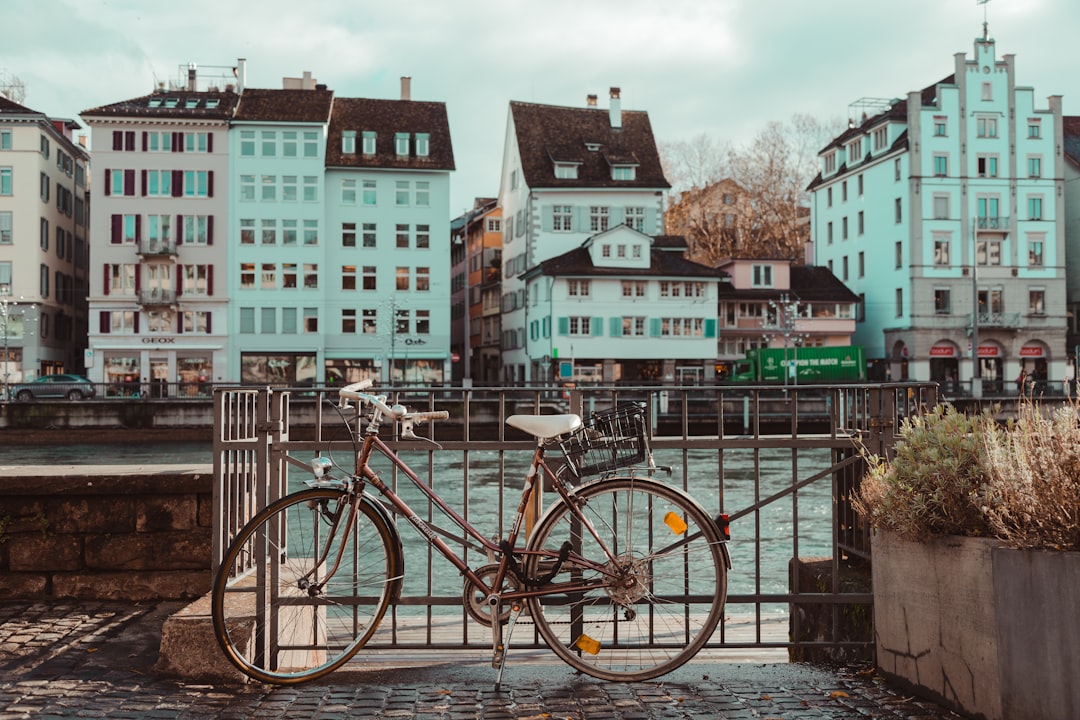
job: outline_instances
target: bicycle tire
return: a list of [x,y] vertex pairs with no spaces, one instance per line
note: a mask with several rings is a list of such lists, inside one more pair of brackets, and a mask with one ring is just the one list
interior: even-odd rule
[[[400,582],[400,548],[393,530],[380,512],[365,500],[340,490],[319,488],[293,493],[269,505],[244,526],[227,550],[212,587],[212,612],[215,635],[228,660],[247,676],[261,682],[286,685],[321,678],[350,660],[375,632]],[[341,564],[320,589],[310,582],[336,563],[341,549]],[[355,501],[357,512],[351,532],[345,533],[348,510]],[[330,547],[325,562],[316,566],[316,548]],[[280,542],[281,528],[286,528],[285,543]],[[261,553],[267,562],[254,562]]]
[[648,680],[665,674],[686,663],[708,642],[721,619],[727,592],[727,568],[721,534],[712,518],[687,493],[649,478],[611,477],[578,487],[572,499],[616,557],[613,563],[566,503],[555,504],[539,521],[526,546],[525,567],[527,576],[540,577],[567,540],[573,551],[550,583],[603,581],[590,589],[530,598],[529,612],[540,636],[557,655],[575,669],[603,680],[622,681]]

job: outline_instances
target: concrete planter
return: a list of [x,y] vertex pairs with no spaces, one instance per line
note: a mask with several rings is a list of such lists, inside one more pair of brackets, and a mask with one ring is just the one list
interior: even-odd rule
[[874,538],[872,567],[875,615],[875,642],[879,671],[917,693],[971,717],[998,720],[1074,719],[1080,716],[1080,685],[1073,680],[1080,675],[1080,618],[1073,607],[1080,590],[1080,554],[1002,549],[995,540],[949,536],[919,543],[907,542],[888,532],[877,531]]

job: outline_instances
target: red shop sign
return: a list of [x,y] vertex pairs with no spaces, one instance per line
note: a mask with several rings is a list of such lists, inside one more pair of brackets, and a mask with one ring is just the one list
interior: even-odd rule
[[1029,346],[1020,348],[1020,357],[1043,357],[1044,355],[1043,348],[1039,346]]
[[978,357],[999,357],[999,348],[996,346],[989,346],[981,345],[978,349]]
[[955,347],[950,345],[951,346],[934,346],[930,348],[929,355],[932,357],[954,357],[956,353]]

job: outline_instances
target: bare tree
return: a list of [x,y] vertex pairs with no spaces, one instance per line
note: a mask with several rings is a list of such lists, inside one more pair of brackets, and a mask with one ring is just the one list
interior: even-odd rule
[[[824,124],[808,115],[795,114],[789,123],[771,122],[746,146],[729,148],[724,163],[713,161],[715,167],[725,167],[728,176],[699,187],[691,186],[666,213],[667,233],[686,235],[691,259],[712,265],[726,257],[786,257],[801,260],[805,244],[809,237],[809,195],[807,187],[817,172],[819,150],[844,129],[840,119]],[[716,145],[699,138],[687,144],[699,152],[715,151]],[[698,167],[709,166],[703,159]]]
[[661,162],[665,175],[672,186],[673,193],[677,195],[692,189],[700,189],[720,180],[728,174],[726,167],[728,155],[731,149],[726,143],[718,143],[703,132],[687,141],[662,142],[659,147]]

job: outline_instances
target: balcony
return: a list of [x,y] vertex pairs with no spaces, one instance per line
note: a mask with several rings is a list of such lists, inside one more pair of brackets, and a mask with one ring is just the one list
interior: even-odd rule
[[178,251],[176,243],[172,241],[166,241],[155,239],[142,239],[137,246],[137,253],[145,257],[166,257],[175,256]]
[[990,232],[1007,232],[1010,227],[1010,222],[1008,217],[976,217],[976,230]]
[[1022,317],[1020,313],[1004,313],[980,312],[978,315],[978,323],[980,328],[999,329],[1018,329],[1022,327]]
[[176,293],[172,290],[157,288],[139,291],[139,303],[145,307],[164,306],[171,306],[176,304]]

